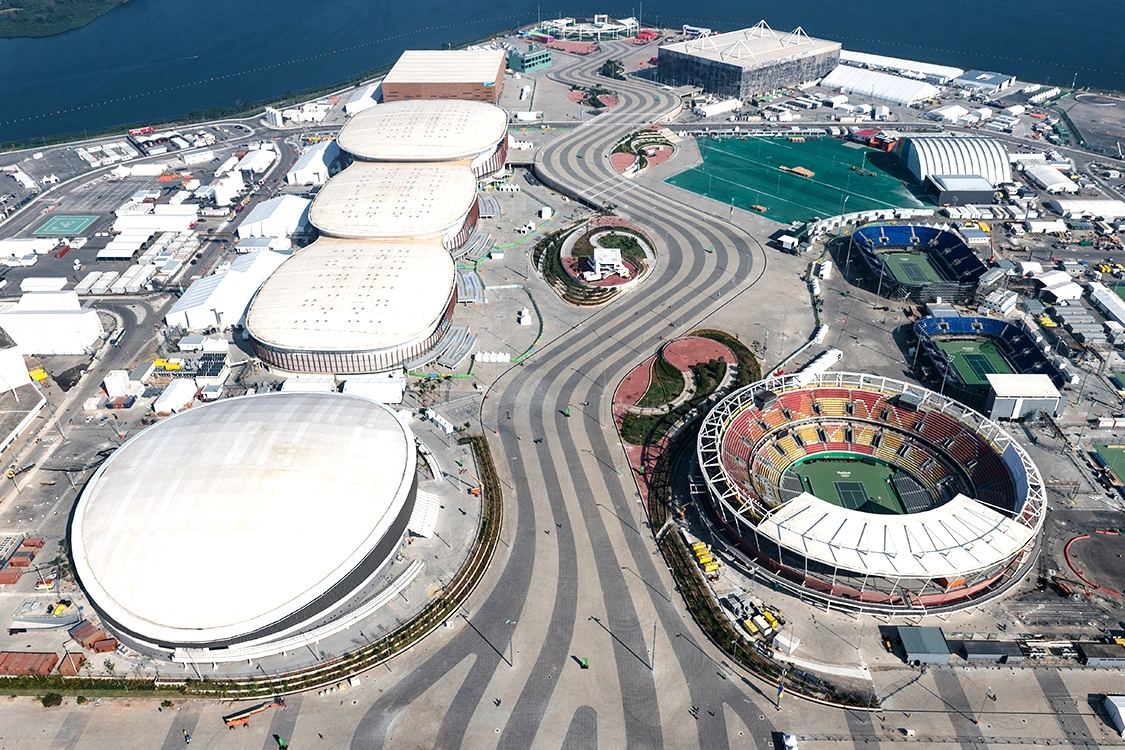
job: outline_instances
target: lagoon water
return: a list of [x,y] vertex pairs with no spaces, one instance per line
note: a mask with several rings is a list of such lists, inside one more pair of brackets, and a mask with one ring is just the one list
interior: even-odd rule
[[[336,0],[311,3],[299,0],[135,0],[78,30],[43,39],[0,39],[0,142],[172,119],[194,110],[252,102],[338,82],[392,62],[403,49],[441,46],[544,18],[605,12],[618,16],[636,15],[639,5],[608,2],[591,7],[547,6],[527,0],[465,0],[456,3],[427,0],[405,4],[375,0]],[[943,3],[846,4],[833,0],[793,0],[784,4],[719,0],[650,0],[643,6],[645,22],[672,25],[687,23],[721,29],[739,28],[765,18],[774,28],[787,30],[801,24],[808,33],[842,42],[845,48],[972,68],[997,70],[1034,80],[1095,87],[1125,90],[1125,59],[1117,32],[1125,26],[1125,4],[1119,0],[1083,0],[1071,4],[1050,0],[948,0]]]

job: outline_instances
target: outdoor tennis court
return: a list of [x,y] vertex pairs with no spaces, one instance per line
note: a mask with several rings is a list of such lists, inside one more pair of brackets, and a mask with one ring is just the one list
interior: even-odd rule
[[930,282],[940,282],[945,280],[928,256],[922,253],[903,252],[882,253],[881,258],[899,282],[911,284],[918,284]]
[[[668,183],[741,209],[756,205],[765,207],[764,215],[779,222],[808,221],[815,217],[828,217],[846,213],[902,207],[919,207],[923,205],[902,183],[910,177],[901,168],[893,155],[864,147],[858,148],[833,138],[823,137],[794,143],[785,138],[753,138],[696,139],[704,164],[667,178]],[[810,177],[803,177],[779,170],[783,167],[803,167],[815,173]]]
[[790,467],[787,473],[794,473],[800,478],[805,490],[821,499],[844,508],[879,514],[904,514],[907,510],[889,480],[897,472],[894,467],[870,458],[858,459],[840,453],[838,457],[813,457],[797,463]]
[[949,357],[962,380],[969,386],[988,386],[987,374],[1007,374],[1015,372],[997,348],[994,341],[987,339],[937,341],[937,346]]
[[37,235],[58,236],[73,236],[78,235],[94,223],[100,217],[87,215],[58,215],[50,218],[31,234]]

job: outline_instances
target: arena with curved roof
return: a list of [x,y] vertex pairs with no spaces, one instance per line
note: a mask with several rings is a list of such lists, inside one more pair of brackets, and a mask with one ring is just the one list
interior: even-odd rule
[[994,186],[1011,181],[1011,168],[1007,150],[1001,141],[993,138],[945,136],[912,136],[901,139],[897,147],[900,158],[912,174],[921,182],[932,176],[951,176],[974,175],[982,177]]
[[507,114],[500,108],[485,102],[445,100],[416,100],[392,102],[365,110],[351,119],[342,129],[338,138],[339,146],[359,160],[378,162],[417,162],[469,161],[474,174],[479,177],[491,173],[503,165],[507,144]]
[[1041,474],[1020,445],[996,423],[950,398],[886,377],[833,371],[811,380],[786,376],[764,380],[728,395],[707,415],[698,438],[697,453],[715,516],[739,550],[765,578],[797,595],[832,608],[910,615],[960,608],[1000,594],[1020,578],[1037,542],[1047,504]]
[[[255,354],[264,362],[291,372],[329,372],[339,374],[374,372],[397,367],[431,349],[447,329],[455,306],[455,267],[450,255],[437,240],[406,242],[360,242],[322,238],[284,262],[260,289],[247,314],[247,329],[252,336]],[[317,282],[310,285],[309,278],[315,275]]]
[[479,212],[476,194],[476,180],[470,169],[461,164],[391,164],[355,163],[336,176],[323,187],[312,204],[309,216],[311,222],[323,234],[341,239],[396,240],[441,236],[447,248],[454,248],[463,243],[474,226]]
[[[276,393],[227,399],[177,414],[137,434],[118,449],[93,475],[77,502],[70,528],[75,573],[105,625],[125,643],[161,658],[184,660],[183,651],[214,652],[220,662],[296,650],[347,625],[367,592],[400,546],[416,499],[415,444],[410,430],[389,407],[357,396],[325,393]],[[295,552],[315,544],[316,553],[295,561]]]

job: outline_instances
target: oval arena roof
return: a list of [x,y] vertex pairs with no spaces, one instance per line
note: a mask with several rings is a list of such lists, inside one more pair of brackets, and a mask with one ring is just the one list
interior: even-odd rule
[[392,102],[370,108],[353,117],[342,129],[338,137],[340,147],[362,160],[385,162],[433,162],[466,160],[493,149],[507,136],[507,114],[500,108],[485,102],[445,100],[419,100]]
[[322,238],[284,262],[261,287],[247,314],[247,327],[256,340],[292,351],[374,351],[392,347],[427,336],[448,305],[455,285],[454,262],[439,240],[408,242],[362,242]]
[[357,162],[330,180],[320,191],[310,209],[309,219],[323,234],[344,239],[409,239],[443,234],[463,220],[476,198],[476,179],[468,165],[461,163],[439,164],[380,164]]
[[413,482],[415,452],[412,435],[389,408],[364,398],[327,393],[279,393],[226,399],[172,416],[132,437],[99,468],[81,495],[72,523],[71,538],[76,571],[95,606],[117,624],[145,638],[182,643],[203,643],[250,634],[302,609],[332,588],[369,555],[402,510]]

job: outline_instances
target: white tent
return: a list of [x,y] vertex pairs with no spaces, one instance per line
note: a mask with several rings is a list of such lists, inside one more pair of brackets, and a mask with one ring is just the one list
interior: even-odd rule
[[0,315],[0,325],[25,353],[43,355],[64,355],[85,354],[92,350],[104,331],[96,311],[81,309],[76,292],[70,291],[25,293],[18,303]]
[[256,204],[237,229],[239,239],[250,237],[285,237],[305,231],[308,224],[308,217],[311,200],[285,194]]
[[192,330],[202,330],[212,327],[226,328],[238,324],[243,318],[251,300],[265,280],[290,256],[286,253],[264,250],[239,256],[228,271],[203,278],[193,283],[166,315],[165,321],[168,326]]
[[909,106],[921,101],[939,96],[941,90],[926,82],[849,66],[840,65],[821,80],[820,87],[901,106]]

